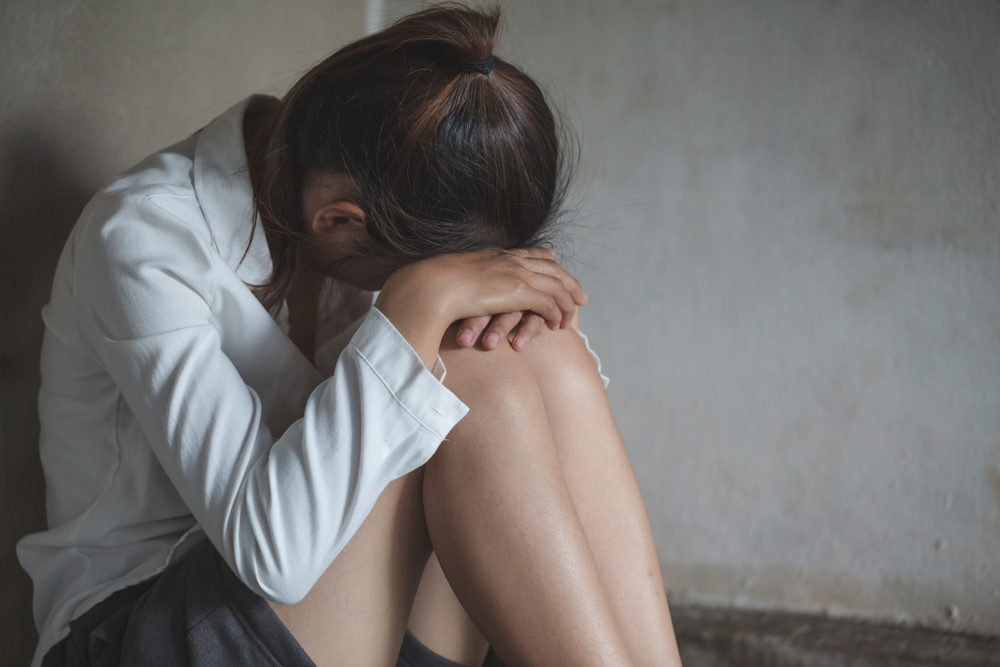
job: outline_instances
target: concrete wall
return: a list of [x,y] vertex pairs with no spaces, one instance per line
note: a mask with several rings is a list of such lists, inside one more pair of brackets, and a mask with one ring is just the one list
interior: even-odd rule
[[110,178],[148,153],[184,137],[251,92],[283,92],[299,73],[340,45],[363,34],[365,6],[361,0],[270,2],[258,0],[147,2],[45,0],[8,0],[0,5],[0,275],[0,525],[0,637],[0,665],[27,664],[35,644],[30,612],[30,582],[17,565],[13,543],[23,534],[44,526],[42,481],[37,452],[38,425],[35,410],[41,325],[39,310],[47,298],[54,265],[65,236],[88,197]]
[[668,589],[677,600],[879,617],[995,632],[1000,630],[1000,36],[1000,4],[993,2],[898,2],[510,0],[501,49],[550,87],[582,134],[583,152],[576,227],[570,233],[574,264],[592,300],[581,316],[612,377],[610,394],[649,508]]
[[[584,140],[578,210],[568,249],[593,301],[583,318],[612,378],[611,396],[646,498],[672,599],[877,616],[992,631],[1000,627],[1000,175],[999,5],[989,2],[626,2],[510,0],[501,49],[551,88]],[[32,647],[28,581],[14,561],[13,542],[43,521],[35,407],[41,308],[61,241],[90,193],[140,156],[192,131],[249,91],[281,91],[307,65],[363,30],[365,7],[358,1],[130,3],[10,0],[0,7],[0,337],[0,578],[1,663],[24,664]],[[392,15],[405,6],[397,0],[385,4]]]

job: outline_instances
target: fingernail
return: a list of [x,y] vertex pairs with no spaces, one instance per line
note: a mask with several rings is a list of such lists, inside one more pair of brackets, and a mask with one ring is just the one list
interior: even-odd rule
[[525,344],[527,342],[523,336],[516,336],[512,342],[512,347],[516,350],[520,351]]
[[458,343],[467,345],[474,342],[474,337],[473,332],[469,329],[462,329],[458,335]]
[[495,333],[489,333],[484,339],[484,345],[488,347],[493,347],[497,345],[500,341],[500,336]]

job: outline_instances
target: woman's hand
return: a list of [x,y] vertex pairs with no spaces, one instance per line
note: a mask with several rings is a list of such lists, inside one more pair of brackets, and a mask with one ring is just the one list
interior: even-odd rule
[[[475,345],[478,341],[483,349],[492,350],[500,346],[505,339],[509,340],[511,346],[519,352],[536,335],[540,332],[545,323],[544,318],[530,311],[519,311],[492,316],[486,315],[464,319],[459,322],[455,342],[461,347],[470,347]],[[554,260],[556,253],[548,251],[549,258]]]
[[516,337],[526,337],[522,344],[544,324],[553,329],[569,326],[578,306],[586,303],[586,296],[577,281],[556,262],[554,251],[542,247],[507,251],[494,249],[457,254],[446,254],[407,264],[392,274],[383,287],[376,305],[417,351],[428,367],[432,367],[445,330],[455,321],[476,318],[492,319],[485,335],[497,334],[497,344],[520,322]]
[[483,349],[490,350],[496,349],[506,338],[514,349],[520,351],[545,325],[545,320],[535,313],[523,311],[490,316],[483,316],[464,319],[459,324],[455,342],[461,347],[472,347],[479,341]]

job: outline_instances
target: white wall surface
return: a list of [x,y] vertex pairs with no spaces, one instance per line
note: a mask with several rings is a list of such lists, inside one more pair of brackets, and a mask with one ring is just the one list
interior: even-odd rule
[[1000,631],[1000,41],[1000,4],[993,2],[898,2],[510,0],[505,35],[498,51],[546,83],[581,133],[583,152],[576,227],[568,230],[573,263],[592,300],[581,316],[612,377],[610,395],[646,499],[671,599],[891,618],[988,631]]

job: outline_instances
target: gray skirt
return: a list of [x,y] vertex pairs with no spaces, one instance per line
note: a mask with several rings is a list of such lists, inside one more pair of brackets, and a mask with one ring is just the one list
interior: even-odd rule
[[[70,634],[47,653],[42,663],[43,667],[66,667],[128,665],[220,667],[268,665],[294,667],[316,667],[312,661],[266,602],[238,579],[208,540],[196,546],[183,560],[171,565],[158,576],[115,593],[70,623]],[[431,651],[407,631],[403,640],[397,667],[455,667],[460,665]]]

